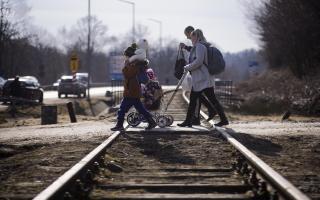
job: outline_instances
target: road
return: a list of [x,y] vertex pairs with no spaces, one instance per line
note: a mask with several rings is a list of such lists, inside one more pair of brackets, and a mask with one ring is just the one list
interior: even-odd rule
[[[90,95],[93,96],[105,96],[106,91],[108,90],[112,91],[112,88],[110,87],[97,87],[95,88],[91,88],[90,91]],[[49,99],[57,99],[58,97],[58,92],[56,91],[45,91],[44,94],[44,100]]]
[[[68,98],[62,98],[60,99],[59,100],[57,91],[45,91],[44,94],[44,103],[47,104],[65,103],[67,102],[69,98],[77,98],[77,96],[71,96]],[[119,89],[121,90],[124,87],[117,88],[113,88],[113,90],[111,86],[107,87],[95,87],[90,89],[90,93],[91,97],[104,97],[106,93],[107,90],[111,91]],[[176,86],[163,86],[161,87],[165,90],[171,90],[176,88]],[[1,105],[0,103],[0,112],[6,111],[8,107],[7,105]]]
[[[90,89],[90,95],[95,97],[100,96],[105,96],[105,94],[107,90],[112,91],[112,87],[110,86],[108,87],[95,87]],[[58,98],[58,94],[57,91],[45,91],[44,94],[44,100],[49,99],[56,99]],[[165,90],[169,90],[174,89],[177,87],[175,86],[163,86],[161,87]],[[118,88],[114,88],[114,90],[116,89]],[[121,88],[122,90],[122,87]]]

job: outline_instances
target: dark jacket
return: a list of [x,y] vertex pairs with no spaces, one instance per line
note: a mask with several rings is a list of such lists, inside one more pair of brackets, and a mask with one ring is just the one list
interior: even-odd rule
[[123,95],[124,97],[135,98],[140,98],[141,96],[141,90],[139,82],[137,76],[140,70],[140,65],[139,61],[135,62],[130,63],[126,62],[125,66],[122,70],[122,72],[124,76],[124,91]]

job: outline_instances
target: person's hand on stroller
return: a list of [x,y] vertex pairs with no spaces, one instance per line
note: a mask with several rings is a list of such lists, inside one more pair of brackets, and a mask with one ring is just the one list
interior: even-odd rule
[[187,69],[188,65],[184,66],[184,72],[182,73],[186,73],[190,70]]

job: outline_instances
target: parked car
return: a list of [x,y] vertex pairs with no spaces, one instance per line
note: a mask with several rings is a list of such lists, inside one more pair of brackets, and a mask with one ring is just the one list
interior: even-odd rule
[[34,85],[36,87],[40,87],[40,82],[39,84],[38,79],[33,76],[24,76],[20,77],[21,80],[25,80],[29,82],[29,83]]
[[58,87],[58,97],[61,98],[61,95],[64,94],[66,98],[69,94],[77,95],[80,98],[82,94],[84,98],[85,96],[86,98],[86,85],[82,82],[77,79],[73,79],[73,76],[67,76],[65,75],[61,77],[61,80]]
[[35,77],[29,76],[23,76],[25,77],[13,78],[9,78],[4,84],[2,88],[2,96],[0,97],[0,101],[5,102],[10,102],[14,99],[19,103],[40,103],[40,105],[43,101],[43,90],[40,85],[38,81]]

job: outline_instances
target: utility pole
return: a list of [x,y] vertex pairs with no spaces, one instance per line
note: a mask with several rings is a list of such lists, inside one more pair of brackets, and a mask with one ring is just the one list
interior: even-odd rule
[[88,75],[88,95],[87,97],[89,101],[90,99],[90,86],[91,74],[91,43],[91,0],[88,0],[88,30],[87,47],[87,59]]
[[135,3],[130,1],[124,0],[118,0],[124,3],[128,3],[128,4],[132,5],[132,43],[136,42],[135,41]]

